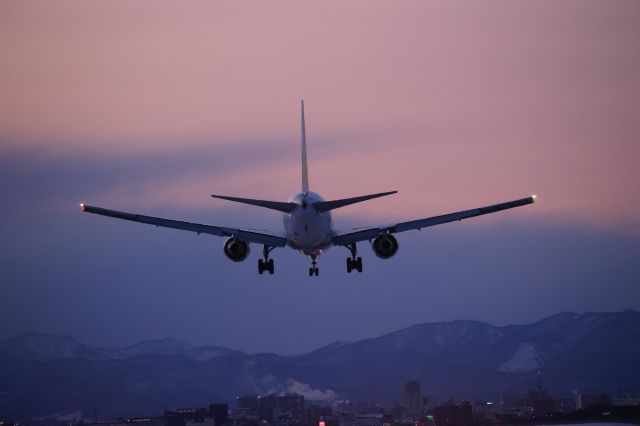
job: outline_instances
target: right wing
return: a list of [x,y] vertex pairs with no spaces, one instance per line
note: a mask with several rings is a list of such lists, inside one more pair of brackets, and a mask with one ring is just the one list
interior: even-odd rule
[[473,209],[437,216],[399,223],[392,225],[365,229],[349,233],[335,236],[333,240],[333,245],[347,245],[361,241],[372,240],[381,234],[386,233],[395,233],[424,228],[437,225],[469,218],[534,203],[536,195],[529,197],[489,206]]
[[119,211],[81,204],[80,207],[82,211],[115,218],[154,225],[158,227],[164,227],[194,232],[198,234],[202,233],[219,236],[234,237],[245,242],[262,244],[274,247],[284,247],[286,244],[286,238],[280,236],[256,232],[234,228],[214,226],[183,221],[154,217]]

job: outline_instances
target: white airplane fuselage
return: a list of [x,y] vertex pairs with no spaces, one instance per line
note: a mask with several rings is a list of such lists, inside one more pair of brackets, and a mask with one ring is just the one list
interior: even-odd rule
[[300,192],[290,197],[289,202],[296,204],[294,211],[291,214],[285,213],[283,217],[284,226],[288,245],[294,249],[302,251],[305,254],[311,256],[318,256],[325,250],[331,246],[332,238],[335,234],[330,212],[320,212],[316,209],[314,204],[324,200],[321,196],[313,192]]

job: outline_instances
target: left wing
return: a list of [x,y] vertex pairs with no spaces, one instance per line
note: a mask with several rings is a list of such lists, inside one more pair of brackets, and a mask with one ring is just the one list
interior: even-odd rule
[[392,225],[365,229],[358,231],[340,235],[336,235],[333,239],[333,245],[347,245],[361,241],[371,240],[384,233],[395,233],[424,228],[455,221],[459,221],[465,219],[534,203],[537,196],[533,196],[507,202],[484,207],[447,214],[428,218],[399,223]]
[[219,236],[235,237],[244,242],[263,244],[274,247],[284,247],[286,244],[286,239],[280,236],[233,228],[208,225],[162,218],[142,215],[119,211],[81,204],[80,207],[82,211],[115,218],[154,225],[158,227],[164,227],[194,232],[198,234],[204,233]]

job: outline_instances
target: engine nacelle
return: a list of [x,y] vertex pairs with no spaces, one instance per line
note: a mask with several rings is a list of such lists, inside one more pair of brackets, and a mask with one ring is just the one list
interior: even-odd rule
[[234,237],[230,237],[225,241],[224,246],[224,252],[227,257],[234,262],[239,262],[245,260],[248,256],[250,252],[249,244]]
[[394,236],[388,233],[386,233],[379,236],[373,240],[372,245],[373,250],[377,257],[384,259],[388,259],[395,255],[398,249],[399,245],[397,241]]

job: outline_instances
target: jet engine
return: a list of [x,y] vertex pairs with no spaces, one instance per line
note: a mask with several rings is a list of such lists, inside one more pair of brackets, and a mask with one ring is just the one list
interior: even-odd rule
[[384,259],[388,259],[395,255],[397,251],[399,246],[397,241],[395,237],[389,233],[386,233],[379,236],[373,240],[372,246],[373,250],[377,257]]
[[249,254],[250,250],[249,244],[234,237],[230,237],[225,241],[224,246],[224,252],[227,257],[234,262],[239,262],[245,260]]

